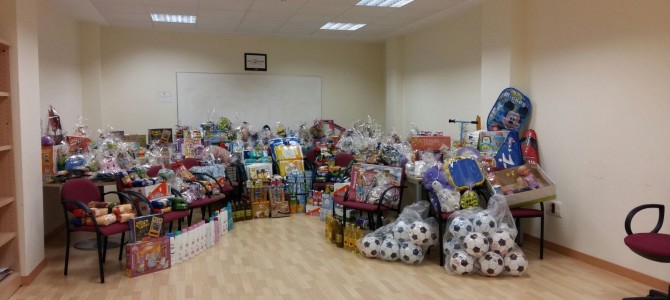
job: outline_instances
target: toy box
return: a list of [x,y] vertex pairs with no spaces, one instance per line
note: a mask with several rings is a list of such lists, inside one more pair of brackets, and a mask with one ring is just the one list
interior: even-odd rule
[[[512,207],[519,207],[551,200],[556,199],[556,186],[547,174],[541,169],[539,165],[533,164],[527,164],[522,166],[494,172],[494,177],[489,178],[489,183],[493,190],[504,195],[509,206]],[[529,175],[519,175],[520,168],[527,168]]]
[[410,139],[410,143],[413,150],[439,150],[445,147],[449,149],[451,145],[451,138],[448,136],[412,136]]
[[[126,188],[127,190],[137,192],[144,196],[150,201],[161,199],[171,196],[170,191],[169,185],[165,182],[143,187],[136,187]],[[150,208],[147,204],[143,202],[139,202],[138,204],[143,215],[150,213]]]
[[149,129],[148,132],[148,144],[152,144],[156,142],[159,142],[163,144],[172,143],[173,139],[172,138],[172,129],[170,128],[157,128],[155,129]]
[[279,161],[285,160],[289,160],[302,159],[303,157],[301,149],[302,148],[298,145],[279,145],[275,147],[275,151],[276,159]]
[[169,238],[165,237],[160,237],[151,240],[126,244],[126,275],[131,278],[170,268],[171,264],[170,243]]
[[[376,201],[373,191],[382,191],[391,186],[399,186],[402,178],[402,168],[368,164],[357,163],[352,166],[349,194],[347,200],[361,202]],[[399,204],[399,193],[398,189],[391,189],[385,196],[385,201],[388,206],[395,207]],[[378,175],[387,179],[384,186],[377,186]]]
[[163,227],[162,228],[163,218],[163,214],[154,214],[150,215],[145,215],[136,217],[129,220],[129,225],[130,231],[129,238],[129,242],[138,242],[144,239],[156,238],[162,235]]

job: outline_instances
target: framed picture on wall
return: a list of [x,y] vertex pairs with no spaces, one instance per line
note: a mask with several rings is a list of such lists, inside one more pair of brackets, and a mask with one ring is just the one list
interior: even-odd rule
[[245,70],[250,71],[267,71],[267,55],[265,54],[253,53],[246,53],[244,54],[245,62]]

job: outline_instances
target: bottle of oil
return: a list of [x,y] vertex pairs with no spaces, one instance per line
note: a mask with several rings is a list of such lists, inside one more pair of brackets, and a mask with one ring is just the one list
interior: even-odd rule
[[333,218],[331,218],[330,227],[330,239],[331,243],[335,244],[336,242],[337,219]]
[[360,253],[360,252],[357,246],[358,240],[360,240],[364,235],[362,228],[361,228],[357,226],[355,228],[354,248],[354,250],[355,253]]
[[335,238],[336,242],[336,246],[339,248],[343,248],[344,247],[343,232],[344,230],[342,224],[341,225],[339,221],[335,224],[336,229]]
[[350,233],[351,224],[346,224],[348,225],[344,226],[344,238],[343,242],[345,251],[349,251],[350,245],[351,231]]
[[324,223],[325,233],[325,237],[328,239],[330,239],[331,234],[330,232],[332,217],[333,216],[327,215]]

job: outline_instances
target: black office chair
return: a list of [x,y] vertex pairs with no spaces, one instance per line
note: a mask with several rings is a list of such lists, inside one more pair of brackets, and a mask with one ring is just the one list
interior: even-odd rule
[[[627,216],[624,224],[627,235],[624,239],[624,243],[635,253],[645,258],[655,261],[665,263],[670,263],[670,234],[659,233],[664,221],[664,205],[660,204],[645,204],[637,207],[630,211]],[[633,233],[631,229],[631,224],[636,214],[640,211],[651,208],[658,209],[659,213],[656,226],[649,233]],[[670,299],[670,286],[667,293],[656,290],[650,290],[647,296],[624,298],[625,300],[640,299]]]

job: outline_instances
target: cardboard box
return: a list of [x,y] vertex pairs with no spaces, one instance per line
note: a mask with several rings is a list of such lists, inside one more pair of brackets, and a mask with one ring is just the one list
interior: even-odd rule
[[50,146],[42,146],[41,151],[42,176],[44,182],[48,182],[50,178],[55,176],[57,172],[57,161],[59,156],[58,151],[58,147]]
[[268,201],[258,201],[256,202],[252,202],[251,205],[252,215],[254,219],[263,218],[269,218],[271,213],[270,208],[270,202]]
[[140,147],[145,148],[147,147],[147,135],[133,134],[129,135],[124,135],[123,140],[126,142],[133,142],[138,143]]
[[446,147],[448,150],[451,146],[451,138],[448,136],[411,136],[410,139],[410,143],[413,150],[439,150],[443,148],[441,147]]
[[[533,164],[527,164],[523,166],[501,170],[494,173],[495,176],[489,184],[493,190],[503,194],[507,202],[510,207],[519,207],[556,199],[556,186],[547,174],[541,169],[539,165]],[[517,181],[520,177],[518,173],[519,168],[526,166],[534,178],[540,186],[539,188],[531,189],[527,187],[524,183]]]
[[159,237],[149,241],[130,243],[126,245],[126,275],[131,278],[151,273],[170,268],[171,264],[170,243],[169,238],[165,237]]
[[307,215],[316,216],[320,216],[320,212],[322,207],[321,205],[307,204],[305,208],[305,214]]
[[143,187],[137,187],[127,188],[128,190],[137,192],[145,196],[148,200],[152,200],[166,197],[171,196],[169,186],[166,182],[162,182],[157,184]]
[[286,217],[290,216],[290,212],[289,203],[286,199],[284,189],[280,187],[271,187],[269,190],[270,205],[271,213],[271,217],[276,218],[282,217]]

